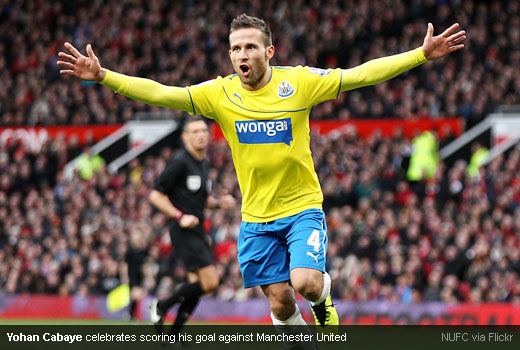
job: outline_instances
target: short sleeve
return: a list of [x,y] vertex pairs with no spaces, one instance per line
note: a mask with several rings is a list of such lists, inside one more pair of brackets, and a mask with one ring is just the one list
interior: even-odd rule
[[307,95],[308,100],[311,106],[315,105],[328,100],[336,99],[339,95],[341,86],[342,70],[340,69],[325,69],[310,67],[302,67],[300,74],[300,78],[303,81]]

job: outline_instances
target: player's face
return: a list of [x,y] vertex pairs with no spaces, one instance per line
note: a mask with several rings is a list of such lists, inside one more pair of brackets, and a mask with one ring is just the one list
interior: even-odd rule
[[197,120],[189,123],[186,127],[186,129],[183,133],[183,140],[187,148],[191,148],[197,151],[202,151],[206,148],[208,144],[209,136],[208,128],[205,122],[201,120]]
[[269,66],[269,60],[274,56],[274,46],[270,46],[266,47],[264,41],[264,34],[258,28],[243,28],[232,32],[229,37],[231,47],[229,54],[235,71],[239,77],[244,87],[248,90],[257,90],[266,85],[270,77],[267,73]]

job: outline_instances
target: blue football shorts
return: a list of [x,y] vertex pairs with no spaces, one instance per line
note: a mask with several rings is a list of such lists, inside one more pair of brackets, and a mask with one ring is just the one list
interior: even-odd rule
[[319,209],[308,209],[298,214],[266,223],[252,223],[242,222],[238,242],[238,258],[245,288],[261,285],[266,285],[290,280],[290,270],[297,268],[310,268],[325,272],[325,267],[328,238],[324,212]]

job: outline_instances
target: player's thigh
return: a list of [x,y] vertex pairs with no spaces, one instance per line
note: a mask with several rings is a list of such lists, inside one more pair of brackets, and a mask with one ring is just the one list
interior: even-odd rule
[[290,269],[302,268],[314,269],[325,273],[325,265],[328,240],[327,235],[327,228],[323,211],[318,209],[309,209],[299,214],[292,226],[287,236],[287,241],[290,257]]
[[286,244],[283,239],[278,236],[273,232],[267,232],[263,224],[246,223],[242,222],[238,243],[238,259],[243,279],[244,287],[247,288],[257,286],[268,285],[281,282],[288,281],[290,278],[289,258]]
[[261,286],[262,290],[268,299],[269,300],[275,300],[282,301],[291,302],[295,301],[294,289],[290,286],[289,282],[282,282],[266,285]]

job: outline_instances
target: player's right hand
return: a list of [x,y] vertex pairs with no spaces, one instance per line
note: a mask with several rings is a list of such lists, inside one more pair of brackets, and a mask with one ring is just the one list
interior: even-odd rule
[[192,228],[199,224],[199,220],[196,216],[187,214],[184,214],[180,219],[178,223],[181,228]]
[[61,67],[60,74],[71,75],[84,80],[100,82],[104,78],[106,71],[101,66],[98,59],[95,55],[90,44],[86,45],[87,56],[82,55],[74,46],[67,42],[63,45],[73,54],[71,55],[64,52],[59,52],[58,55],[62,60],[57,61],[57,65]]

